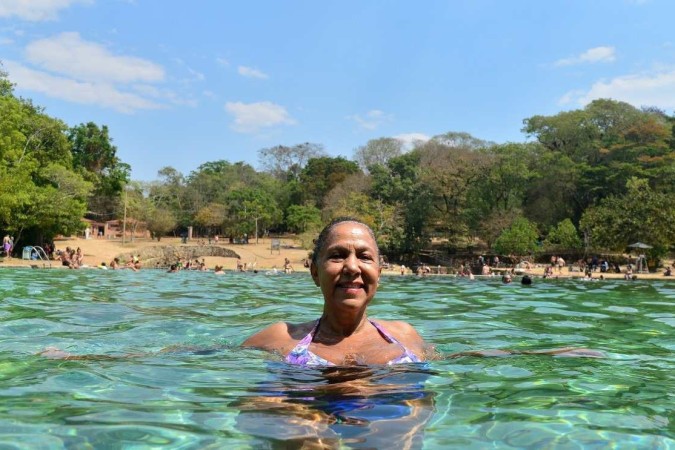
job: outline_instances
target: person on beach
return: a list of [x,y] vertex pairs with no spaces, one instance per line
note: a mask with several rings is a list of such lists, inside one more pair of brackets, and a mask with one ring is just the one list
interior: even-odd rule
[[289,274],[293,272],[293,268],[288,258],[285,258],[284,263],[284,273]]
[[562,257],[558,257],[556,261],[556,264],[558,268],[558,273],[562,273],[562,270],[566,263],[564,259]]
[[3,245],[2,249],[5,255],[8,259],[11,258],[11,249],[12,245],[11,242],[10,237],[11,236],[7,235],[3,237]]
[[318,319],[298,324],[279,322],[269,326],[245,340],[242,346],[257,348],[283,355],[286,362],[299,365],[318,366],[378,364],[393,364],[425,361],[427,345],[414,328],[406,322],[373,320],[368,317],[367,308],[375,296],[380,278],[379,250],[372,230],[362,222],[347,217],[335,220],[325,227],[316,241],[310,268],[312,278],[321,291],[324,299],[322,316]]

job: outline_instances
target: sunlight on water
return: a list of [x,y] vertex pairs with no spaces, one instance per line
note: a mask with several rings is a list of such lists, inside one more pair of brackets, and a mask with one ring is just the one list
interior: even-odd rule
[[[535,355],[483,358],[465,356],[394,368],[296,369],[260,352],[237,348],[245,337],[274,321],[302,322],[319,317],[322,304],[318,291],[307,275],[181,273],[109,271],[25,270],[0,269],[0,437],[3,448],[249,448],[299,445],[303,440],[346,448],[395,448],[404,446],[432,448],[675,448],[675,283],[671,281],[535,281],[534,286],[502,285],[497,279],[474,281],[451,278],[386,277],[368,314],[375,318],[407,320],[443,354],[482,349],[532,350],[568,346],[592,348],[606,353],[606,358],[570,358]],[[77,355],[104,355],[109,358],[63,361],[35,355],[50,345]]]

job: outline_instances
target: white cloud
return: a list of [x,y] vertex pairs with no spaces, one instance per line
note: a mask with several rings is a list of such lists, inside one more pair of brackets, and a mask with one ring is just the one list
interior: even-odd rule
[[348,118],[354,121],[362,128],[369,130],[374,130],[385,123],[391,121],[394,117],[390,114],[386,114],[380,110],[375,109],[367,112],[365,116],[357,115],[348,116]]
[[269,78],[269,76],[261,71],[254,68],[243,66],[238,66],[238,73],[242,76],[250,78],[265,79]]
[[586,91],[570,91],[561,98],[561,102],[571,103],[575,102],[583,106],[596,99],[603,98],[610,98],[629,103],[635,106],[654,106],[664,109],[675,109],[675,70],[672,70],[649,74],[640,74],[620,76],[610,80],[597,82]]
[[31,21],[38,21],[55,20],[58,16],[58,12],[75,4],[89,4],[92,0],[2,0],[0,3],[0,18],[6,18],[17,17],[24,20]]
[[16,83],[18,88],[30,90],[56,98],[77,103],[95,105],[111,108],[124,113],[130,113],[139,109],[160,109],[161,105],[138,95],[122,91],[110,83],[96,83],[79,81],[67,78],[51,75],[44,72],[34,70],[12,61],[5,61],[4,63],[11,81]]
[[559,67],[589,63],[612,62],[616,59],[615,48],[607,46],[599,46],[587,50],[579,55],[567,58],[561,59],[555,62],[554,65]]
[[164,71],[162,67],[149,61],[135,57],[113,55],[105,48],[99,44],[82,40],[77,32],[65,32],[51,38],[38,40],[31,43],[26,47],[26,56],[28,61],[47,70],[71,77],[81,81],[102,82],[145,82],[160,81],[164,79]]
[[407,133],[403,134],[400,134],[392,137],[398,140],[403,143],[404,148],[408,149],[412,148],[419,142],[425,142],[431,139],[431,137],[425,134],[421,133]]
[[151,85],[137,84],[132,86],[132,89],[145,97],[153,98],[171,103],[177,105],[194,107],[199,103],[193,99],[180,97],[173,91],[166,89],[162,89]]
[[216,59],[217,64],[223,67],[227,67],[231,64],[229,62],[226,58],[218,57]]
[[284,107],[271,102],[244,103],[242,102],[227,102],[225,105],[225,110],[234,117],[233,130],[242,133],[255,133],[262,129],[280,125],[291,125],[297,123],[288,113]]

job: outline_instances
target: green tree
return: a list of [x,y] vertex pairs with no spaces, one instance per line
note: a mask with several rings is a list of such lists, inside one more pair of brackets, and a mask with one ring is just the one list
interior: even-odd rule
[[535,224],[524,218],[519,218],[514,221],[510,227],[503,231],[501,235],[497,238],[493,247],[496,252],[503,255],[511,255],[519,257],[523,257],[536,251],[538,239],[538,234]]
[[242,188],[242,189],[231,191],[228,196],[228,207],[229,211],[227,225],[228,230],[230,235],[239,234],[246,234],[253,235],[257,238],[262,230],[280,222],[282,218],[282,213],[277,206],[272,195],[264,190],[248,188]]
[[172,212],[168,210],[154,207],[149,213],[147,217],[147,228],[150,232],[153,239],[161,240],[161,237],[165,235],[176,227],[177,221]]
[[194,219],[195,223],[202,227],[204,227],[209,235],[213,234],[219,230],[225,221],[225,218],[227,214],[227,209],[225,205],[218,203],[209,203],[198,211]]
[[286,221],[290,229],[291,230],[297,233],[302,233],[311,229],[315,229],[319,227],[321,223],[321,211],[313,205],[309,204],[307,205],[290,205],[287,210],[287,214]]
[[[421,156],[420,163],[421,180],[431,197],[430,210],[433,214],[428,223],[433,223],[433,233],[445,237],[452,243],[461,242],[469,236],[468,218],[468,212],[470,193],[474,190],[489,165],[489,157],[483,152],[476,151],[472,146],[462,147],[451,147],[446,144],[455,141],[448,139],[439,139],[435,138],[421,146],[418,150]],[[462,135],[460,142],[467,141],[467,137]]]
[[616,251],[624,251],[629,244],[639,241],[649,244],[653,247],[647,253],[656,258],[662,257],[675,242],[675,197],[665,193],[653,191],[646,180],[633,178],[627,182],[625,195],[619,196],[613,196],[605,199],[597,206],[588,209],[584,214],[581,220],[580,227],[587,236],[592,247],[596,249],[608,249]]
[[148,190],[148,197],[155,208],[162,209],[170,211],[177,221],[176,225],[184,228],[190,225],[192,218],[192,211],[186,196],[186,184],[184,176],[174,168],[166,166],[158,171],[159,180],[150,183]]
[[348,176],[359,172],[358,165],[354,162],[341,157],[332,158],[330,157],[311,158],[300,174],[301,201],[296,203],[301,204],[310,201],[320,208],[324,207],[324,198],[330,190],[345,180]]
[[421,153],[418,149],[389,160],[385,166],[372,166],[370,176],[373,181],[368,195],[382,203],[393,207],[393,222],[382,235],[380,241],[382,251],[392,257],[404,260],[415,260],[420,250],[424,248],[430,241],[429,225],[432,215],[431,209],[432,197],[427,184],[422,181]]
[[[577,224],[584,211],[606,197],[620,195],[627,181],[633,177],[649,179],[653,188],[672,192],[675,184],[675,158],[670,142],[672,138],[672,126],[663,113],[649,109],[640,110],[626,103],[602,98],[592,102],[582,110],[563,112],[553,116],[534,116],[525,120],[524,131],[535,138],[552,153],[550,160],[562,163],[566,170],[561,177],[552,178],[547,170],[542,168],[547,182],[572,183],[565,186],[567,191],[563,199],[566,204],[565,209],[573,212],[557,218],[570,217]],[[560,189],[548,189],[539,195],[559,195]],[[553,199],[548,204],[556,204]]]
[[13,95],[12,86],[6,79],[6,74],[0,72],[0,228],[15,236],[15,244],[19,249],[21,240],[36,244],[52,239],[56,234],[69,235],[85,228],[81,219],[86,209],[86,196],[90,187],[72,168],[72,158],[69,145],[64,133],[67,128],[64,123],[45,114],[29,100],[17,98]]
[[583,243],[573,222],[568,218],[559,223],[556,227],[551,227],[551,228],[543,244],[545,249],[558,251],[573,250],[578,250],[582,248]]
[[115,209],[125,185],[129,182],[131,169],[129,165],[121,161],[117,156],[117,148],[113,145],[107,125],[100,127],[92,122],[69,128],[67,135],[71,148],[74,168],[79,170],[88,181],[92,182],[94,187],[90,194],[88,201],[90,213],[100,217],[107,218],[114,214]]

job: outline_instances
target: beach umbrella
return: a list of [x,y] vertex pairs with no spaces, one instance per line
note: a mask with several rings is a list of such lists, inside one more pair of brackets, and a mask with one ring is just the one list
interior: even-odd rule
[[629,245],[628,246],[628,247],[632,248],[645,249],[649,249],[653,247],[649,245],[641,242],[637,242]]

